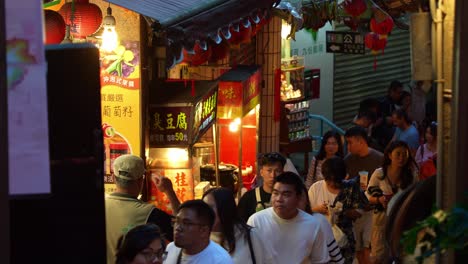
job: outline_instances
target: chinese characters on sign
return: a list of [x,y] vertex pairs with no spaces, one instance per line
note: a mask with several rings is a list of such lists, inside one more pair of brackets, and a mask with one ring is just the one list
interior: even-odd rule
[[138,88],[139,82],[134,80],[129,80],[125,78],[117,76],[109,75],[103,75],[101,79],[102,85],[106,85],[110,84],[117,85],[121,87],[133,89]]
[[[163,175],[171,180],[173,184],[176,195],[178,197],[179,201],[183,202],[194,198],[193,187],[193,178],[190,169],[152,169],[151,171],[152,177],[156,175]],[[154,204],[158,208],[170,214],[174,213],[173,212],[169,200],[166,195],[159,191],[152,181],[151,181],[150,199]]]
[[299,49],[300,48],[292,48],[291,51],[290,56],[300,56],[305,57],[308,55],[320,54],[324,52],[323,48],[324,44],[323,43],[319,43],[310,46]]
[[189,141],[189,136],[188,132],[189,124],[188,124],[190,115],[191,107],[152,107],[150,111],[151,119],[150,145],[154,146],[175,145],[186,145]]
[[205,96],[203,100],[197,103],[195,111],[194,124],[193,131],[195,140],[199,135],[203,134],[206,129],[216,120],[217,94],[217,90],[213,90],[206,96]]
[[364,36],[357,32],[350,32],[330,31],[326,31],[326,42],[327,52],[332,53],[337,53],[358,54],[365,54]]

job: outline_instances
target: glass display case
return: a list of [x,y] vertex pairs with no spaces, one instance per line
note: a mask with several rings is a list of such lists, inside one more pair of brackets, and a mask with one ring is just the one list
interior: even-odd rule
[[295,56],[290,58],[283,58],[281,61],[281,72],[280,83],[281,101],[286,102],[291,101],[295,101],[303,99],[305,94],[304,87],[304,58]]

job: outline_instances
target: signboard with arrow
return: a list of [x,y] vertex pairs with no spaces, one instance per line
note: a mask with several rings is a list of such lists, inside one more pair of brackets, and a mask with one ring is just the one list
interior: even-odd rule
[[330,53],[336,53],[357,54],[365,54],[364,36],[357,32],[330,31],[326,31],[326,51]]

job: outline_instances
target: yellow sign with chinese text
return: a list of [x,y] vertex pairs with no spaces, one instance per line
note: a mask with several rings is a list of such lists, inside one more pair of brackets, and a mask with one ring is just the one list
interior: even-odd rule
[[101,51],[101,111],[105,150],[105,191],[108,193],[115,191],[112,166],[115,159],[119,156],[125,154],[132,154],[140,156],[141,152],[140,146],[141,142],[141,109],[140,98],[141,94],[140,87],[140,65],[139,42],[135,41],[122,42],[117,49],[110,53],[105,53]]

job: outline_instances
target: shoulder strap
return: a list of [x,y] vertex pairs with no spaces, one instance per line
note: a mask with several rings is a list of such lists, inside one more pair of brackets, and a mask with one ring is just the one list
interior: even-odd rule
[[257,210],[261,209],[259,206],[258,208],[259,204],[264,208],[262,209],[266,209],[267,208],[261,198],[260,189],[262,187],[257,187],[255,188],[255,192],[256,202]]
[[252,261],[253,264],[256,264],[256,261],[254,252],[251,239],[251,230],[250,228],[247,232],[247,238],[249,246],[250,253]]
[[183,251],[182,247],[178,255],[177,260],[177,264],[180,264],[181,263],[182,253],[182,249]]
[[318,160],[319,159],[315,158],[314,168],[313,177],[313,182],[316,182],[316,174],[318,162]]
[[260,192],[260,187],[256,187],[255,190],[256,203],[262,202]]

